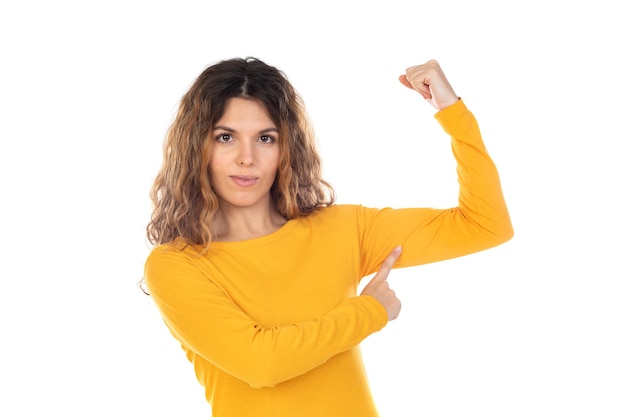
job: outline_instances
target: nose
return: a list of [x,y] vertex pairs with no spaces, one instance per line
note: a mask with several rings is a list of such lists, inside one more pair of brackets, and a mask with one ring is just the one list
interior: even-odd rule
[[242,141],[237,158],[237,164],[240,166],[252,166],[254,163],[254,155],[253,146],[251,143],[243,142]]

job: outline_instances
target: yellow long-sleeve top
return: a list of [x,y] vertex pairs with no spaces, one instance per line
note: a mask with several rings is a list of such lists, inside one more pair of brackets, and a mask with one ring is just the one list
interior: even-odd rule
[[452,139],[460,186],[459,207],[443,210],[426,208],[406,209],[376,209],[355,205],[336,205],[324,208],[309,216],[290,220],[279,230],[263,237],[237,242],[212,242],[207,254],[199,254],[201,249],[176,242],[155,247],[146,262],[145,275],[149,290],[169,330],[180,343],[194,367],[197,378],[204,387],[214,417],[377,416],[358,347],[362,339],[386,326],[388,316],[382,305],[371,296],[357,296],[357,287],[362,278],[376,272],[393,247],[402,244],[403,252],[395,267],[407,267],[460,256],[495,246],[511,238],[513,233],[496,168],[484,147],[476,120],[461,100],[434,115]]

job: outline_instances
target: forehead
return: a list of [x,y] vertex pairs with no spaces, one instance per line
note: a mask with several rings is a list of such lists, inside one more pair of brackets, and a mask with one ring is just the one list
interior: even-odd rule
[[242,125],[240,124],[252,125],[259,124],[264,125],[263,128],[276,127],[265,105],[261,102],[259,100],[239,97],[229,98],[226,103],[224,112],[215,125],[228,124],[233,124]]

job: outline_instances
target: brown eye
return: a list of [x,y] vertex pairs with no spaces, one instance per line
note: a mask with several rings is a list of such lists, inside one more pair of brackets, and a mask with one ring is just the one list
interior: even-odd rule
[[273,143],[275,142],[275,138],[273,136],[267,135],[262,135],[259,139],[260,142],[265,143]]
[[216,138],[217,141],[226,143],[232,141],[232,136],[229,134],[223,133],[225,134],[219,134]]

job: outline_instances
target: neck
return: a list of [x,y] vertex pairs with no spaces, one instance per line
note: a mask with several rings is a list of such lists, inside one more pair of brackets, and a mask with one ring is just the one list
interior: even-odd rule
[[267,210],[260,210],[258,208],[239,208],[235,207],[221,206],[214,218],[215,236],[215,241],[238,241],[251,239],[267,235],[274,232],[284,225],[287,221],[275,208],[271,203]]

